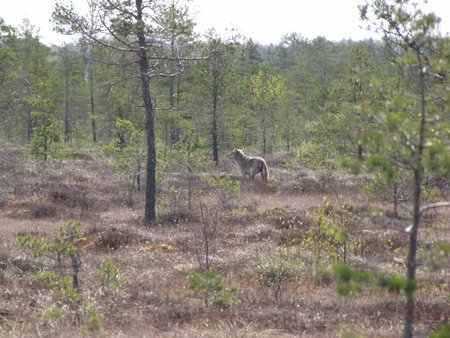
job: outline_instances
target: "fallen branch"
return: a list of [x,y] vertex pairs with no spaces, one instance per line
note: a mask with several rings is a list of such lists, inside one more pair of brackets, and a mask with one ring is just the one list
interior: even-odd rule
[[426,211],[430,209],[437,208],[446,207],[450,207],[450,202],[437,202],[435,203],[428,204],[426,205],[421,207],[420,209],[420,213],[421,215]]

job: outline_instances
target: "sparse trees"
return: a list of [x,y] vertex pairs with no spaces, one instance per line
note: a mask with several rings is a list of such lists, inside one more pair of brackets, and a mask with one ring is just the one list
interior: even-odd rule
[[158,61],[164,63],[169,59],[164,52],[170,42],[170,37],[164,36],[158,19],[162,17],[163,8],[155,1],[135,0],[134,2],[117,0],[102,0],[88,3],[96,21],[89,21],[87,17],[77,13],[72,6],[67,6],[60,3],[56,4],[53,14],[53,19],[58,25],[57,29],[62,32],[72,34],[76,33],[81,34],[88,43],[113,50],[118,53],[132,54],[135,58],[134,64],[137,64],[141,88],[141,96],[145,113],[145,117],[147,152],[147,160],[146,167],[147,175],[144,220],[148,224],[156,218],[156,162],[154,108],[154,101],[150,90],[152,78],[158,75],[160,70],[165,65],[157,65]]
[[281,76],[274,73],[268,68],[261,69],[251,77],[251,81],[252,95],[251,102],[253,109],[257,112],[260,124],[262,141],[262,150],[264,154],[268,152],[268,141],[270,141],[272,145],[271,149],[273,152],[276,148],[276,132],[277,118],[276,114],[277,106],[281,101],[285,94],[285,87],[284,80]]
[[[194,34],[193,36],[194,23],[189,14],[188,8],[182,5],[180,0],[171,0],[167,5],[163,12],[162,21],[162,25],[163,35],[168,37],[168,41],[170,46],[167,52],[169,59],[176,60],[182,53],[185,58],[189,57],[190,48],[186,48],[193,44]],[[180,69],[184,68],[183,63],[170,63],[165,71],[164,77],[167,78],[168,86],[168,96],[169,114],[165,114],[164,123],[165,121],[165,143],[174,144],[180,140],[180,135],[179,116],[180,102],[182,77]]]
[[14,40],[16,39],[13,28],[5,24],[3,20],[0,17],[0,110],[3,114],[0,118],[4,135],[10,140],[12,137],[12,131],[7,122],[12,119],[11,112],[14,105],[14,99],[12,94],[13,90],[11,87],[11,83],[13,82],[16,75],[15,70],[15,62],[17,62],[16,53],[13,47]]
[[64,106],[64,139],[65,143],[71,143],[73,135],[74,113],[76,100],[80,97],[78,89],[83,82],[82,61],[81,55],[76,47],[72,45],[64,44],[58,51],[58,64],[57,66],[62,78],[62,86],[61,90],[63,91],[60,96],[63,98]]
[[202,54],[205,60],[198,64],[195,77],[199,80],[200,86],[199,88],[203,94],[199,95],[199,101],[206,102],[209,116],[208,120],[211,139],[212,155],[214,163],[217,165],[219,164],[219,127],[224,108],[226,105],[224,98],[230,89],[231,82],[233,78],[232,73],[232,57],[235,52],[235,41],[223,41],[223,39],[217,36],[215,32],[211,31],[204,46]]
[[17,98],[18,107],[21,114],[26,113],[25,117],[27,128],[26,136],[29,141],[32,137],[33,133],[33,123],[32,112],[36,110],[43,111],[48,110],[54,103],[50,95],[50,89],[49,82],[51,81],[50,70],[47,58],[50,53],[50,49],[40,43],[39,38],[34,28],[29,21],[25,20],[23,25],[19,31],[19,39],[16,46],[19,59],[16,79],[18,82],[15,87],[20,93]]

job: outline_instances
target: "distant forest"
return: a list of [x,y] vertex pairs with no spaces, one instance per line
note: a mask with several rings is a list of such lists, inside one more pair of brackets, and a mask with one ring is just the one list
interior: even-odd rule
[[[367,127],[355,105],[366,96],[375,78],[394,86],[398,86],[398,70],[387,58],[385,44],[380,41],[330,41],[323,37],[307,39],[296,33],[284,36],[278,45],[260,45],[240,37],[225,40],[212,32],[206,37],[193,36],[192,30],[194,23],[182,16],[178,20],[183,23],[179,33],[168,36],[156,47],[155,58],[150,58],[152,101],[155,113],[155,133],[158,147],[173,147],[182,142],[194,142],[215,161],[220,161],[218,154],[227,153],[235,147],[244,147],[260,153],[290,151],[302,144],[311,143],[322,149],[324,157],[337,153],[357,153],[359,132]],[[107,36],[101,39],[118,49],[112,49],[85,39],[80,39],[78,43],[58,46],[47,46],[41,43],[34,27],[27,23],[16,30],[1,23],[0,137],[11,142],[28,143],[34,138],[38,114],[45,114],[53,124],[56,143],[79,147],[110,142],[118,119],[131,121],[137,130],[145,132],[145,116],[140,85],[139,65],[134,54],[119,52],[123,46]]]

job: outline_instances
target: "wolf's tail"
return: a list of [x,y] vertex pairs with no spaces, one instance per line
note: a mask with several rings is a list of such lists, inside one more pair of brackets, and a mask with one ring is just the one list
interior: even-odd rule
[[262,178],[265,183],[267,183],[269,179],[269,170],[266,162],[264,160],[263,162],[263,167],[261,173]]

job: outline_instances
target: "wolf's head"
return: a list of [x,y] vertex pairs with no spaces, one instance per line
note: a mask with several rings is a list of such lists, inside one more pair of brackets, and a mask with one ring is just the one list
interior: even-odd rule
[[240,157],[244,155],[243,151],[240,149],[234,148],[234,150],[227,156],[230,158]]

